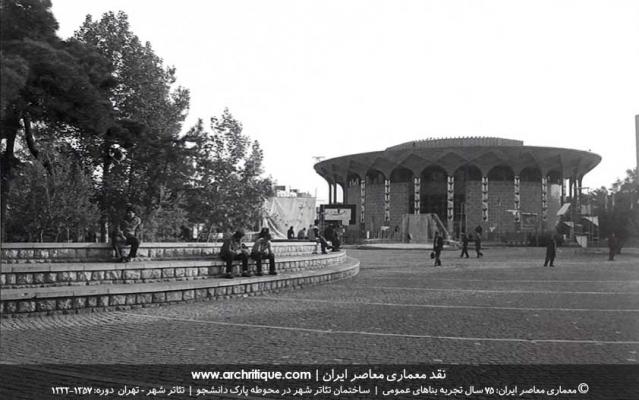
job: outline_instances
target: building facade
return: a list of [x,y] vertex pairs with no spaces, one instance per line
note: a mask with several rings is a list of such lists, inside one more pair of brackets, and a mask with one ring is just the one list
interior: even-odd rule
[[[417,214],[436,215],[452,239],[479,226],[489,233],[499,235],[527,230],[547,231],[555,227],[558,221],[557,213],[566,201],[576,202],[574,209],[578,210],[583,176],[601,162],[601,157],[590,152],[561,148],[525,146],[522,141],[491,137],[468,137],[470,138],[431,139],[409,142],[390,147],[382,151],[348,155],[321,161],[313,167],[329,184],[329,203],[355,204],[357,208],[357,225],[349,227],[349,233],[354,236],[389,231],[397,231],[406,215]],[[341,189],[342,198],[338,199],[338,185]]]

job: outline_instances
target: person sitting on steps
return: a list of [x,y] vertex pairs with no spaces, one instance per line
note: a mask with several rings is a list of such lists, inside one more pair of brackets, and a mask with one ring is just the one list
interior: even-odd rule
[[[136,257],[140,241],[138,237],[141,220],[136,214],[135,210],[132,206],[128,206],[126,210],[126,215],[119,225],[113,236],[113,246],[117,258],[122,262],[128,262]],[[131,247],[129,254],[125,258],[122,251],[125,245],[130,245]]]
[[[320,245],[321,249],[321,254],[327,254],[326,249],[330,250],[334,248],[332,246],[328,244],[327,240],[319,233],[319,228],[315,225],[313,228],[315,239],[316,237],[316,242]],[[313,254],[317,254],[316,250]]]
[[271,244],[271,236],[268,228],[263,228],[259,234],[257,239],[254,244],[252,249],[251,256],[256,262],[256,276],[262,276],[262,259],[269,259],[269,275],[277,275],[275,267],[275,259]]
[[244,232],[238,229],[231,237],[224,240],[220,253],[220,257],[226,262],[226,278],[232,279],[234,277],[232,264],[234,260],[242,260],[242,276],[246,277],[250,276],[248,269],[248,263],[249,253],[246,245],[242,243],[242,239],[244,236]]

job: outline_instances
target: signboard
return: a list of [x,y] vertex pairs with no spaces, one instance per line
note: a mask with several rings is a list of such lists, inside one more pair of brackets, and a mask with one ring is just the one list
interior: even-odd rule
[[355,220],[356,210],[356,206],[351,204],[330,204],[328,205],[320,205],[320,213],[323,217],[323,221],[341,221],[342,225],[353,225],[357,222]]

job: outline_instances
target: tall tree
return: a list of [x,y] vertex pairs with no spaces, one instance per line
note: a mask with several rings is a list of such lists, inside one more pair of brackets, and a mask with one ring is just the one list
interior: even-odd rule
[[189,105],[189,91],[181,87],[175,87],[175,69],[163,65],[162,59],[157,56],[149,43],[142,44],[138,37],[131,31],[127,15],[121,11],[116,14],[112,12],[105,13],[100,20],[94,21],[90,15],[75,34],[75,39],[93,47],[111,62],[112,75],[117,84],[109,90],[109,98],[115,109],[114,115],[121,129],[112,131],[100,150],[101,157],[95,157],[96,167],[103,171],[99,184],[101,188],[100,201],[103,221],[110,220],[115,222],[127,203],[137,205],[145,222],[150,223],[163,201],[167,202],[167,191],[181,190],[170,171],[183,169],[183,164],[188,162],[188,136],[180,137],[180,130]]
[[[16,155],[16,139],[21,133],[32,156],[39,160],[40,153],[33,130],[34,125],[75,127],[75,132],[87,136],[102,135],[111,124],[110,112],[111,107],[102,91],[111,84],[106,63],[89,48],[74,41],[62,41],[55,34],[58,25],[50,10],[52,3],[48,0],[0,0],[0,74],[2,78],[0,100],[0,138],[3,142],[0,160],[2,236],[4,240],[7,203],[15,168],[22,163]],[[41,160],[46,169],[51,170],[46,160]],[[58,131],[49,129],[48,134],[58,135]]]
[[[86,240],[89,232],[95,232],[97,209],[91,200],[94,190],[91,177],[92,170],[83,162],[80,154],[69,144],[59,140],[51,139],[52,135],[41,135],[46,142],[39,156],[43,160],[47,161],[48,169],[43,168],[43,163],[36,160],[29,154],[23,154],[24,166],[18,170],[14,188],[9,195],[9,202],[11,209],[6,222],[8,239],[12,241],[37,241]],[[42,128],[35,128],[39,133]]]
[[628,169],[624,179],[618,179],[613,183],[609,189],[602,187],[588,194],[587,198],[594,209],[594,213],[599,217],[600,231],[601,236],[605,237],[614,232],[620,239],[623,242],[631,236],[639,237],[639,182],[637,179],[637,169],[632,170]]
[[[261,178],[263,153],[257,141],[251,142],[250,138],[242,133],[242,124],[233,117],[229,110],[225,109],[221,116],[211,118],[210,125],[212,132],[206,135],[200,146],[194,185],[189,200],[190,216],[193,222],[204,222],[210,227],[225,231],[238,228],[253,228],[259,223],[264,200],[273,193],[270,179]],[[195,129],[203,132],[201,120]]]

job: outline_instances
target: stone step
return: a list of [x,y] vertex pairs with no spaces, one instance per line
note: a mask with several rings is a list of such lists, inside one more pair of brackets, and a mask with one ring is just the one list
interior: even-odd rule
[[[0,262],[3,264],[57,262],[87,262],[110,261],[114,259],[114,251],[110,244],[104,243],[3,243],[0,247]],[[142,242],[138,250],[138,255],[141,259],[150,260],[193,259],[197,260],[218,256],[222,243],[186,242],[162,243]],[[273,251],[277,257],[311,254],[316,248],[316,243],[309,241],[283,241],[272,243]],[[247,242],[249,248],[253,243]]]
[[[128,284],[161,281],[204,279],[220,275],[225,272],[225,262],[218,258],[210,258],[206,260],[163,260],[122,263],[116,262],[47,263],[27,264],[6,264],[0,265],[0,288],[15,288],[111,284],[124,283]],[[276,270],[281,271],[320,268],[325,266],[342,262],[345,257],[345,252],[341,251],[322,255],[312,255],[276,257]],[[250,259],[249,266],[250,271],[255,269],[255,262]],[[234,266],[235,270],[239,270],[241,262],[235,261]],[[265,264],[264,269],[268,268]]]
[[270,291],[322,283],[354,276],[359,272],[359,261],[346,256],[342,262],[321,269],[290,272],[280,272],[275,276],[267,275],[258,277],[226,279],[222,278],[210,278],[198,280],[125,284],[116,284],[3,289],[0,295],[0,314],[4,316],[39,315],[55,313],[72,313],[86,311],[128,309],[135,308],[236,296],[248,296]]

